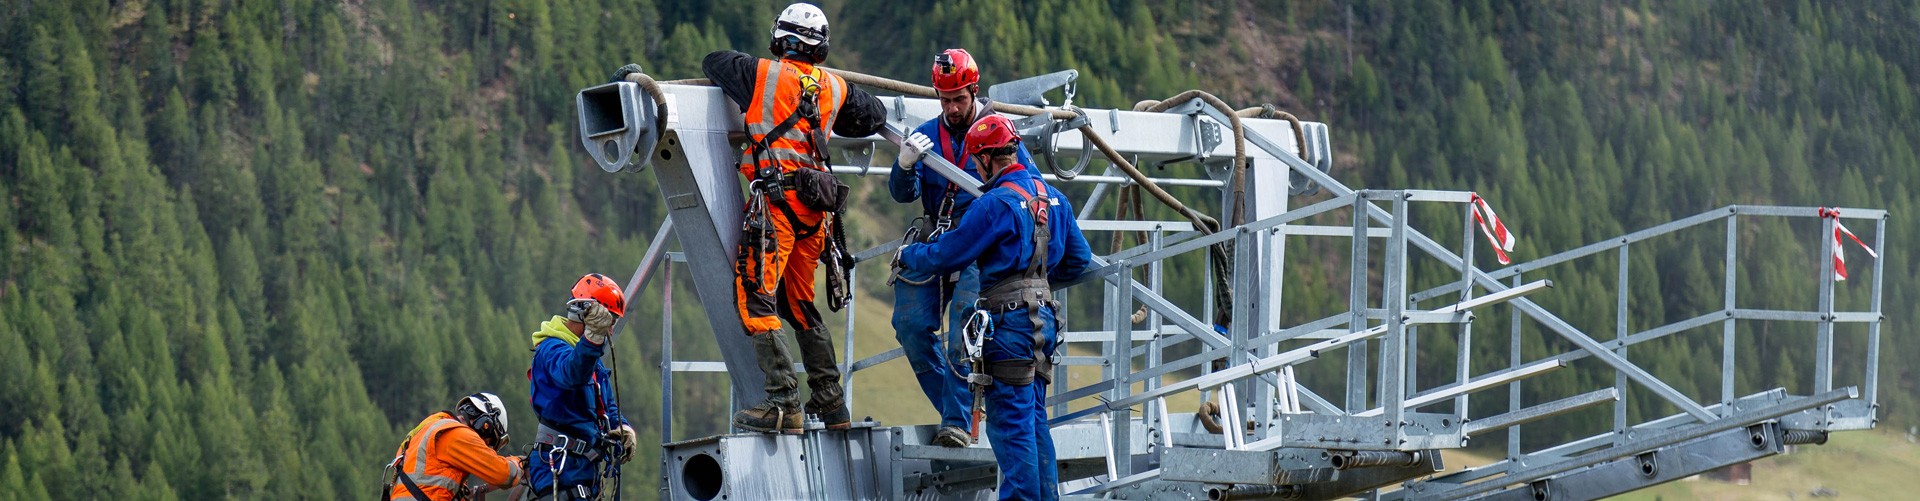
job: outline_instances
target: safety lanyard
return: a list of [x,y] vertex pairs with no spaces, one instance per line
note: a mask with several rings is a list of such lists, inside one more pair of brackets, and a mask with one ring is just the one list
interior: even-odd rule
[[[955,141],[952,137],[950,131],[942,124],[939,128],[939,135],[941,139],[942,154],[952,165],[965,169],[964,143]],[[947,180],[942,201],[937,208],[936,232],[950,228],[952,221],[952,211],[957,193],[957,187],[953,181]]]

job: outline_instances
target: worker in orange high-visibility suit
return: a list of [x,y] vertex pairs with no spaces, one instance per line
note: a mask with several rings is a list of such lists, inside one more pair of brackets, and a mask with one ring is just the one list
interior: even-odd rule
[[[508,420],[503,403],[497,395],[482,392],[467,396],[457,402],[453,411],[441,411],[428,416],[411,431],[389,465],[382,500],[449,501],[492,490],[514,487],[525,478],[522,457],[502,456],[496,452],[508,443]],[[488,485],[478,490],[464,486],[469,477],[476,477]]]
[[829,430],[849,428],[851,415],[845,404],[832,339],[814,304],[815,268],[839,223],[832,216],[844,205],[845,189],[830,173],[827,146],[828,132],[845,137],[865,137],[878,132],[885,123],[885,106],[877,99],[820,68],[828,50],[828,25],[824,14],[814,5],[797,3],[785,8],[774,24],[770,49],[777,59],[763,59],[735,51],[716,51],[705,58],[702,72],[744,111],[749,143],[739,168],[749,182],[746,223],[737,263],[737,305],[766,379],[767,401],[736,413],[734,425],[750,431],[801,433],[803,422],[790,356],[780,335],[782,317],[794,327],[812,395],[805,405],[806,413],[818,416]]

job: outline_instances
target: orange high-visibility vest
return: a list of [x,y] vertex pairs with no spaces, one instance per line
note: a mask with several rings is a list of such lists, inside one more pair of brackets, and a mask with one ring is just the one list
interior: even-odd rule
[[[500,457],[493,449],[486,447],[476,432],[455,420],[447,412],[439,412],[428,417],[413,430],[399,452],[399,472],[409,478],[433,501],[452,501],[470,473],[495,486],[512,486],[524,479],[523,468],[517,458]],[[396,481],[389,494],[393,500],[414,499],[405,487]],[[462,470],[462,466],[476,471]]]
[[[844,80],[811,64],[795,61],[761,59],[758,63],[755,94],[744,113],[745,126],[752,143],[766,143],[764,150],[750,145],[740,164],[741,172],[751,180],[760,168],[778,165],[783,174],[801,168],[828,169],[820,161],[825,155],[827,136],[848,93]],[[816,124],[802,118],[778,137],[766,138],[781,123],[796,113],[803,93],[810,90],[814,94],[818,112]]]

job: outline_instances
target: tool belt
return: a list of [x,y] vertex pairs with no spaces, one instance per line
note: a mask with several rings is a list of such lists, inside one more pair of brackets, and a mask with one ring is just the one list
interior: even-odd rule
[[976,308],[988,311],[995,314],[1011,312],[1024,308],[1037,308],[1045,306],[1057,306],[1057,302],[1052,299],[1050,283],[1043,278],[1022,277],[1005,279],[982,293],[975,304]]
[[556,448],[563,450],[568,455],[581,457],[591,462],[597,460],[601,453],[594,440],[583,440],[565,434],[542,423],[538,426],[535,440],[536,450],[545,450],[550,451]]

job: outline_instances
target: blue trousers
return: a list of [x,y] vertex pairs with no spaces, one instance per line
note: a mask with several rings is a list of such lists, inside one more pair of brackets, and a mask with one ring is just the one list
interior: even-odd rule
[[[1058,470],[1045,404],[1048,384],[1036,378],[1030,385],[1009,385],[997,380],[987,389],[986,402],[987,433],[1001,474],[999,500],[1058,500]],[[988,361],[1035,359],[1035,328],[1026,308],[994,315],[995,329],[984,350]],[[1048,307],[1041,312],[1041,348],[1050,354],[1058,347],[1059,339],[1052,310]]]
[[[978,266],[971,266],[959,273],[958,281],[935,280],[925,285],[911,285],[904,280],[920,282],[934,277],[921,272],[902,269],[901,280],[894,285],[895,301],[892,322],[899,342],[921,388],[941,418],[941,425],[968,429],[971,424],[970,408],[974,397],[963,379],[971,370],[960,361],[963,357],[958,333],[972,312],[980,288]],[[948,319],[950,328],[946,346],[942,346],[938,331],[943,311]]]

